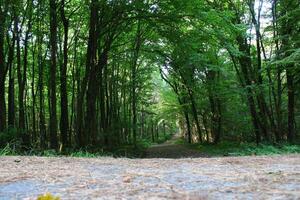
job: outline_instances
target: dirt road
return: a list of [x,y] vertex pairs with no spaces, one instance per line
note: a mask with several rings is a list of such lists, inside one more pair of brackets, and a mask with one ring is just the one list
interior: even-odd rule
[[178,135],[174,135],[171,139],[166,142],[162,144],[152,146],[145,151],[144,158],[170,158],[174,159],[183,158],[198,158],[209,157],[209,156],[194,149],[188,148],[187,146],[180,144],[176,144],[180,136]]
[[70,158],[12,157],[0,157],[0,200],[19,199],[35,199],[39,194],[50,192],[64,199],[181,199],[300,199],[300,155],[292,155],[290,156],[258,157],[194,158],[190,159],[124,159],[104,158],[92,159]]

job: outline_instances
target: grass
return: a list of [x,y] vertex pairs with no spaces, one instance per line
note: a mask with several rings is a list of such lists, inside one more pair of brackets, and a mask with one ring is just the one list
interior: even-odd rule
[[40,151],[36,150],[26,151],[16,151],[12,149],[8,144],[5,148],[1,149],[0,150],[0,156],[32,156],[53,157],[58,157],[62,156],[82,158],[87,158],[108,157],[127,157],[131,158],[138,157],[141,152],[140,148],[139,147],[137,151],[134,151],[134,147],[127,145],[129,146],[123,146],[107,151],[102,150],[104,149],[98,150],[92,150],[92,151],[84,149],[76,150],[70,150],[67,152],[60,152],[53,150],[46,150]]
[[0,156],[32,156],[55,157],[63,156],[76,157],[90,158],[103,157],[124,157],[133,158],[142,157],[144,150],[152,145],[151,141],[146,139],[138,140],[136,146],[127,144],[128,145],[122,145],[115,148],[93,148],[73,149],[69,149],[63,152],[52,150],[48,150],[30,149],[25,151],[21,149],[20,144],[14,143],[7,143],[5,147],[0,149]]
[[293,145],[285,143],[277,144],[276,145],[264,144],[257,145],[254,143],[244,143],[226,142],[222,142],[216,145],[212,144],[200,144],[192,145],[191,147],[196,149],[211,156],[239,156],[260,155],[276,155],[289,154],[300,153],[300,145]]
[[0,132],[0,156],[14,156],[18,155],[25,156],[36,156],[55,157],[60,156],[83,157],[91,158],[98,157],[108,157],[106,156],[115,157],[126,157],[133,158],[142,156],[144,151],[149,147],[154,144],[158,144],[163,143],[171,138],[173,136],[170,134],[164,134],[166,135],[159,134],[159,137],[156,143],[152,143],[151,138],[142,139],[138,139],[136,145],[129,144],[125,144],[115,147],[88,147],[80,149],[75,149],[73,148],[64,150],[64,152],[61,152],[53,150],[42,150],[32,147],[26,147],[22,145],[21,132],[18,130],[13,128],[9,128],[3,132]]
[[11,144],[8,143],[3,149],[0,149],[0,156],[11,156],[18,155],[18,154],[14,149]]

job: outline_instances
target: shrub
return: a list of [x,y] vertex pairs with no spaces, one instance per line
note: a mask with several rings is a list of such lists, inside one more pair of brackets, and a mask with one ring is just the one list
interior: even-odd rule
[[2,148],[6,146],[7,146],[7,144],[17,143],[20,144],[22,140],[21,137],[21,132],[15,128],[9,128],[7,129],[2,132],[0,132],[0,148]]

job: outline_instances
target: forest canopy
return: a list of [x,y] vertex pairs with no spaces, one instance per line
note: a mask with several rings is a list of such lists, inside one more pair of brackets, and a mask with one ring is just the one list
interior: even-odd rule
[[8,143],[17,143],[26,148],[47,149],[64,149],[92,147],[109,148],[125,145],[136,146],[140,141],[147,140],[154,142],[167,135],[180,132],[188,143],[218,143],[225,140],[262,143],[297,142],[300,120],[300,61],[300,5],[299,0],[89,0],[0,0],[0,147],[4,146]]

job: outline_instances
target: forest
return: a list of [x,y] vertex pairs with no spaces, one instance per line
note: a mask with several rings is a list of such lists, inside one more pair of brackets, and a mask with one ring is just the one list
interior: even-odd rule
[[44,150],[51,149],[65,151],[72,149],[114,149],[125,145],[135,147],[142,143],[163,141],[171,135],[179,133],[187,143],[206,143],[217,144],[223,141],[250,142],[258,144],[299,143],[300,115],[300,2],[295,0],[44,0],[0,0],[0,148],[11,145],[24,151],[31,149]]

